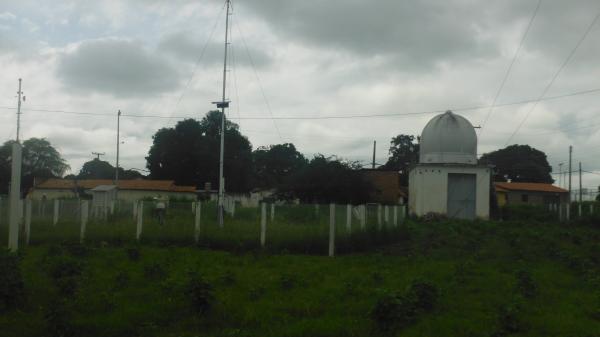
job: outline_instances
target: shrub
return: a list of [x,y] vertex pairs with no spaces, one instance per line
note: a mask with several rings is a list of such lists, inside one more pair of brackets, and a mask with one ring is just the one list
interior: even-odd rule
[[157,279],[163,279],[166,275],[167,274],[163,267],[160,263],[156,262],[151,262],[151,263],[144,265],[143,270],[145,277],[156,280]]
[[16,308],[24,302],[25,296],[24,284],[19,265],[19,260],[17,255],[9,253],[3,250],[0,254],[0,312],[2,312]]
[[526,271],[519,271],[516,275],[517,281],[516,285],[517,289],[522,296],[526,298],[534,298],[537,294],[537,287],[530,273]]
[[298,279],[296,275],[290,274],[281,274],[279,280],[279,284],[281,289],[284,290],[289,290],[293,288],[297,285],[298,281]]
[[89,256],[89,255],[91,251],[88,247],[78,243],[73,243],[69,244],[63,244],[63,247],[66,252],[72,256],[77,257],[84,257]]
[[503,220],[516,221],[530,221],[547,222],[555,220],[556,217],[554,213],[548,211],[545,207],[537,205],[523,204],[518,204],[510,205],[506,204],[508,205],[503,206],[501,211]]
[[438,289],[433,285],[427,282],[421,281],[414,281],[403,295],[395,293],[387,293],[377,301],[370,315],[375,322],[378,328],[382,330],[390,330],[394,328],[403,328],[414,322],[421,314],[431,312],[436,306],[439,294]]
[[54,302],[49,305],[48,310],[44,316],[46,324],[46,330],[47,336],[54,337],[70,337],[76,335],[73,328],[70,324],[67,311],[64,302],[59,300]]
[[504,336],[516,333],[523,331],[523,325],[520,319],[521,309],[519,305],[512,302],[511,304],[501,307],[498,312],[498,327],[496,331],[492,336]]
[[60,256],[50,261],[49,268],[49,275],[56,280],[61,278],[72,277],[76,277],[81,275],[82,271],[82,265],[77,261],[73,259],[68,257]]
[[189,298],[192,307],[195,312],[199,314],[205,314],[210,311],[214,304],[215,300],[213,292],[213,287],[205,280],[199,275],[194,273],[191,273],[184,293],[187,298]]
[[140,249],[137,247],[130,247],[126,249],[126,253],[130,261],[139,261],[140,257]]

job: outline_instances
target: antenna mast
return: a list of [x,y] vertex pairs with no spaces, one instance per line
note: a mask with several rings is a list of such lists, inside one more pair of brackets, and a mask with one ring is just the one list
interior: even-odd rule
[[218,211],[218,217],[219,225],[223,227],[223,212],[224,190],[224,185],[225,181],[224,176],[224,158],[225,114],[225,108],[229,108],[229,101],[226,100],[226,85],[227,63],[229,26],[229,18],[230,14],[231,0],[226,0],[226,19],[224,53],[223,81],[222,94],[222,100],[219,102],[213,102],[217,107],[221,109],[221,119],[220,142],[219,177]]

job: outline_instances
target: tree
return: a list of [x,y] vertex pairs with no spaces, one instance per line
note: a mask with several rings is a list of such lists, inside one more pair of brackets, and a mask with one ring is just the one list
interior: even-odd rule
[[[211,111],[200,121],[189,119],[178,122],[174,128],[163,128],[157,131],[153,137],[153,143],[146,158],[151,179],[173,179],[179,184],[202,186],[206,182],[210,182],[214,188],[218,188],[219,166],[221,111]],[[229,191],[242,192],[250,190],[250,181],[252,170],[252,147],[247,138],[240,133],[238,125],[226,119],[225,124],[225,141],[224,164],[225,189]]]
[[272,145],[268,147],[260,147],[253,152],[254,174],[254,179],[253,186],[261,188],[278,188],[282,186],[288,178],[308,163],[308,161],[301,153],[297,151],[294,145],[290,143]]
[[358,163],[341,161],[335,157],[325,157],[322,155],[316,155],[310,162],[299,170],[292,176],[287,184],[279,190],[279,193],[291,198],[298,198],[304,202],[309,202],[328,203],[332,202],[339,203],[351,203],[356,204],[366,202],[372,187],[364,180],[362,175],[359,170],[360,166]]
[[[47,178],[60,177],[70,168],[66,161],[54,147],[45,138],[31,138],[24,141],[22,145],[22,172],[21,191],[28,191],[33,185],[34,178],[42,179]],[[0,189],[2,193],[7,193],[10,180],[12,148],[13,140],[4,143],[0,148]]]
[[545,153],[527,145],[512,145],[502,149],[481,155],[480,163],[485,164],[490,164],[495,166],[495,173],[494,177],[495,181],[505,181],[510,180],[514,182],[554,183],[554,181],[551,176],[552,169],[547,160]]
[[[82,167],[78,175],[72,178],[83,179],[115,179],[115,167],[108,162],[96,158],[92,160],[85,163]],[[140,173],[134,170],[125,170],[119,166],[119,178],[124,180],[129,179],[134,179],[143,178],[144,176]]]
[[403,186],[408,186],[408,171],[411,164],[418,162],[419,150],[419,144],[415,140],[415,136],[401,134],[392,138],[390,143],[389,156],[388,161],[379,168],[383,170],[394,170],[400,172],[400,184]]

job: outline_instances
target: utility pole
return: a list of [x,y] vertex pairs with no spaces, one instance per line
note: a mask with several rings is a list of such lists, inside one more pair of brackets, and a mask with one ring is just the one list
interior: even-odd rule
[[19,83],[18,88],[18,93],[17,91],[18,96],[17,117],[17,125],[16,142],[19,143],[20,141],[20,124],[21,108],[22,100],[26,99],[21,95],[23,94],[22,89],[22,80],[20,77],[18,80]]
[[116,160],[115,181],[115,185],[118,186],[119,176],[119,159],[120,139],[120,120],[121,112],[122,111],[118,110],[117,117],[117,141],[116,156]]
[[105,153],[93,152],[92,152],[93,155],[95,155],[97,160],[98,160],[101,158],[99,157],[105,155]]
[[221,109],[222,116],[221,117],[221,125],[219,167],[219,183],[218,206],[218,221],[220,226],[223,227],[223,212],[224,186],[225,180],[223,175],[224,167],[224,158],[225,114],[225,108],[228,108],[230,102],[226,100],[226,85],[227,63],[228,44],[230,7],[230,0],[226,0],[226,22],[225,33],[224,56],[222,99],[220,102],[213,102],[217,107]]
[[562,174],[563,174],[562,169],[563,163],[559,163],[559,187],[563,188],[562,187],[563,185]]
[[569,193],[568,198],[568,202],[566,216],[567,214],[567,220],[570,220],[570,212],[571,202],[572,182],[572,146],[569,146],[569,159],[568,180],[568,189]]
[[582,165],[580,161],[579,164],[579,202],[581,206],[582,198],[582,192],[583,194],[582,185]]
[[375,169],[376,163],[376,139],[373,144],[373,150],[372,165],[372,169]]

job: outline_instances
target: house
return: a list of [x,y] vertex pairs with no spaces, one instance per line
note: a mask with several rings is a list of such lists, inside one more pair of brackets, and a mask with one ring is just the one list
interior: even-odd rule
[[[118,180],[117,198],[120,200],[132,201],[159,196],[184,200],[196,200],[196,190],[195,186],[183,186],[175,185],[174,180],[147,180],[138,179],[134,180]],[[73,179],[59,179],[51,178],[35,184],[26,197],[33,200],[54,199],[63,199],[85,197],[91,197],[94,189],[100,186],[114,186],[114,181],[106,179],[85,179],[81,180]],[[110,193],[108,192],[96,191],[99,193]]]
[[564,204],[568,203],[568,190],[546,183],[507,182],[494,182],[499,207],[509,204],[525,204],[540,205],[544,206]]
[[385,204],[403,204],[406,199],[406,192],[400,185],[400,175],[398,171],[392,171],[373,169],[362,169],[361,172],[364,180],[372,185],[373,189],[369,196],[370,201],[373,202]]
[[477,156],[477,136],[471,123],[466,118],[449,111],[432,118],[423,129],[420,139],[419,163],[410,169],[409,176],[409,213],[418,216],[423,216],[429,213],[437,213],[446,215],[452,218],[471,219],[480,218],[485,219],[489,218],[489,211],[491,168],[484,165],[478,165]]

